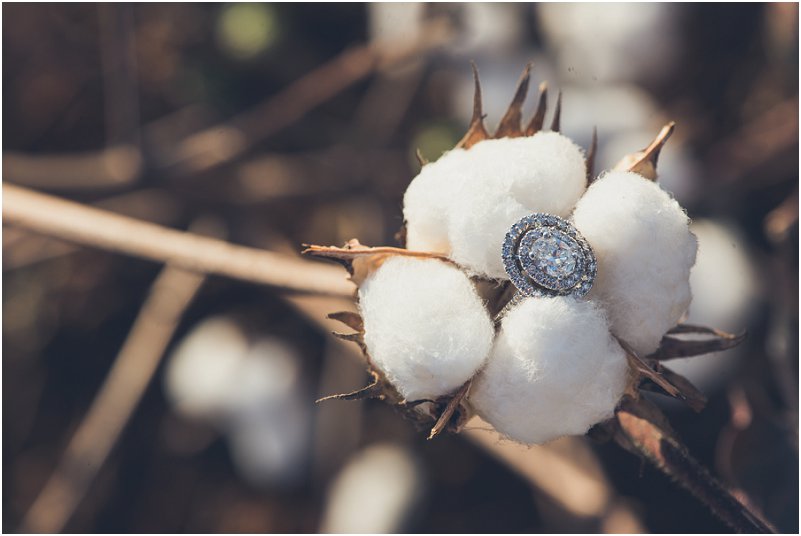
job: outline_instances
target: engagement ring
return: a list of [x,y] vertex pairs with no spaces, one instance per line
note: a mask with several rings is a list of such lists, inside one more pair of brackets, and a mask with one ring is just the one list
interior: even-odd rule
[[560,217],[543,213],[535,213],[525,217],[513,225],[506,235],[502,249],[502,256],[506,272],[519,292],[497,317],[500,318],[510,306],[519,302],[522,298],[527,296],[540,297],[571,295],[575,297],[581,297],[587,294],[591,288],[597,272],[597,263],[591,247],[574,226]]

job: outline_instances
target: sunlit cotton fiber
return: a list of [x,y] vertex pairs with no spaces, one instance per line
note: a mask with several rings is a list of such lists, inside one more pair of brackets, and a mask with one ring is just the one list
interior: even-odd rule
[[594,250],[598,263],[597,278],[588,297],[602,303],[607,313],[613,333],[625,340],[641,355],[646,355],[656,350],[663,335],[680,320],[691,302],[689,276],[696,257],[697,241],[689,229],[689,218],[676,201],[657,184],[631,172],[611,172],[604,175],[589,188],[576,207],[573,218],[576,226]]
[[364,322],[365,342],[372,361],[407,400],[432,399],[453,392],[469,379],[483,363],[489,353],[494,334],[493,326],[482,302],[467,276],[457,268],[440,260],[403,257],[389,258],[379,269],[366,280],[359,290],[360,308]]
[[594,304],[569,297],[528,298],[509,312],[503,319],[500,333],[487,364],[474,381],[469,396],[469,401],[479,415],[505,436],[521,443],[540,444],[562,436],[583,434],[594,424],[612,416],[614,409],[626,385],[628,367],[624,352],[610,334],[602,310]]
[[566,217],[585,189],[585,162],[581,149],[570,140],[558,133],[544,132],[527,137],[482,141],[467,150],[456,149],[445,154],[436,162],[426,165],[410,185],[404,199],[404,216],[407,223],[407,246],[411,249],[446,253],[470,273],[496,279],[506,278],[499,252],[505,235],[511,225],[524,216],[533,212],[545,212]]

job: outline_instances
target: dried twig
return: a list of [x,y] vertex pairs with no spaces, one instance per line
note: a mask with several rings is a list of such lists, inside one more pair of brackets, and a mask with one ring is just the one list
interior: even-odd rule
[[264,284],[291,290],[346,296],[353,295],[354,288],[341,271],[333,267],[307,262],[271,252],[230,244],[224,241],[170,229],[7,184],[3,184],[3,223],[72,242],[171,264],[176,267],[197,272],[222,275],[251,282]]
[[79,504],[102,466],[140,400],[153,375],[181,317],[203,282],[204,276],[166,266],[158,277],[105,381],[86,416],[78,428],[58,466],[28,511],[23,522],[23,532],[46,533],[60,532]]
[[[574,437],[565,437],[545,445],[526,446],[503,439],[499,434],[475,416],[465,427],[463,433],[473,442],[486,450],[532,484],[538,492],[557,504],[565,511],[580,519],[599,521],[605,517],[611,506],[617,502],[614,490],[608,481],[599,462],[584,438]],[[630,517],[636,521],[636,515],[631,513]]]
[[212,126],[183,140],[173,152],[167,156],[165,164],[179,166],[179,173],[194,173],[206,170],[226,162],[241,154],[258,142],[295,122],[311,110],[376,70],[414,58],[443,44],[449,37],[449,30],[445,21],[437,20],[431,22],[422,33],[422,40],[411,42],[404,38],[397,42],[364,45],[346,50],[335,58],[310,72],[255,108],[242,113],[225,123]]
[[622,446],[646,458],[659,469],[689,491],[722,520],[739,532],[750,533],[770,533],[774,530],[759,516],[738,500],[697,461],[689,453],[670,428],[663,414],[652,404],[646,400],[624,397],[616,414],[619,428],[615,438]]
[[137,180],[142,169],[141,153],[132,145],[119,145],[104,150],[81,153],[38,155],[32,155],[16,152],[6,152],[3,156],[3,179],[26,186],[51,190],[114,189],[128,186]]
[[[252,109],[246,110],[228,121],[211,126],[186,137],[161,153],[155,154],[151,164],[159,168],[168,168],[171,173],[182,176],[205,171],[230,161],[241,155],[257,143],[291,125],[310,111],[377,70],[400,64],[420,56],[445,43],[450,36],[449,28],[445,20],[433,20],[421,34],[421,40],[410,42],[405,38],[396,42],[362,45],[348,49],[291,84]],[[135,145],[121,145],[106,150],[77,154],[49,155],[30,155],[19,153],[6,153],[3,158],[3,170],[5,178],[30,187],[48,189],[82,189],[117,188],[136,182],[144,166],[142,155]]]
[[104,114],[106,125],[106,144],[130,143],[139,149],[139,125],[140,121],[136,51],[136,40],[134,5],[122,3],[102,3],[97,5],[99,22],[98,26],[101,42],[100,50],[102,59]]
[[[176,223],[182,213],[182,204],[165,191],[153,188],[133,191],[107,198],[92,205],[96,207],[148,222],[168,225]],[[44,261],[70,254],[82,250],[80,246],[22,230],[7,228],[3,234],[3,271],[19,269]]]

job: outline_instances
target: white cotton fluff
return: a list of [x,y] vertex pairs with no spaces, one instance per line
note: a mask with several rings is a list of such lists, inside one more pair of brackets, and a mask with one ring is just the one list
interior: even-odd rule
[[293,347],[276,338],[261,338],[251,344],[241,326],[232,317],[218,316],[201,321],[182,341],[168,359],[165,376],[165,391],[176,411],[189,418],[207,420],[227,436],[234,465],[243,478],[258,486],[276,486],[295,485],[302,477],[309,453],[311,412],[302,379],[300,358]]
[[407,223],[407,248],[417,250],[431,250],[447,254],[471,273],[492,278],[502,279],[507,277],[500,257],[501,246],[506,233],[517,220],[533,212],[545,212],[566,217],[585,189],[585,163],[581,149],[566,137],[554,132],[541,132],[533,136],[482,141],[467,150],[455,149],[445,154],[436,162],[426,165],[407,190],[404,200],[404,216]]
[[[698,238],[698,255],[690,277],[693,299],[687,319],[689,323],[710,326],[732,332],[738,333],[747,327],[761,308],[755,306],[760,300],[759,278],[754,266],[747,242],[734,224],[714,220],[694,219],[690,229]],[[673,360],[668,363],[670,369],[684,376],[705,393],[711,393],[727,383],[728,378],[738,370],[737,363],[743,356],[743,347],[737,347],[723,352]],[[676,406],[687,407],[677,402]]]
[[456,268],[440,260],[403,257],[398,256],[389,259],[363,283],[359,290],[360,308],[364,323],[366,347],[373,362],[407,400],[431,399],[454,392],[475,373],[484,362],[490,350],[494,334],[493,326],[482,302],[467,276]]
[[569,297],[529,298],[511,310],[503,319],[500,333],[487,364],[473,383],[468,399],[478,414],[502,434],[520,443],[541,444],[562,436],[583,434],[594,424],[612,416],[614,409],[626,386],[628,366],[624,353],[610,333],[602,310],[594,304]]
[[192,418],[221,418],[227,412],[232,389],[240,377],[239,371],[242,363],[249,351],[249,344],[245,335],[239,325],[231,318],[220,316],[209,318],[199,323],[179,344],[168,358],[164,378],[166,393],[173,406],[179,413]]
[[406,247],[412,250],[434,252],[446,254],[450,253],[450,244],[447,231],[447,217],[449,202],[464,188],[463,177],[472,165],[468,151],[461,149],[454,149],[441,156],[438,160],[424,165],[420,172],[411,182],[404,195],[404,218],[407,230]]
[[413,514],[425,488],[425,483],[421,467],[413,452],[401,446],[387,443],[371,445],[353,455],[329,487],[319,532],[333,534],[383,534],[405,532],[407,522]]
[[599,301],[606,309],[612,332],[628,342],[642,356],[648,355],[657,349],[663,335],[678,322],[687,309],[691,300],[689,276],[696,257],[697,241],[689,229],[689,219],[679,204],[657,184],[631,172],[611,172],[604,175],[589,188],[576,207],[573,218],[575,225],[592,247],[598,262],[598,273],[589,297]]

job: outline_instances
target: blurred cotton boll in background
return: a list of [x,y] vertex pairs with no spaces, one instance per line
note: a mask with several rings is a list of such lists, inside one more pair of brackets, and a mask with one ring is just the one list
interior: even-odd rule
[[374,444],[354,454],[335,479],[328,490],[325,508],[320,529],[321,533],[402,533],[413,513],[414,507],[420,500],[424,490],[423,473],[417,461],[407,448],[391,444]]
[[[562,130],[583,147],[590,147],[593,128],[597,128],[598,138],[598,147],[595,164],[595,175],[604,170],[612,169],[624,155],[643,148],[652,140],[655,132],[670,120],[650,94],[636,85],[625,83],[599,85],[570,83],[562,87],[564,106],[562,117]],[[699,177],[696,161],[692,158],[683,140],[684,127],[680,124],[668,143],[659,154],[659,184],[673,195],[684,206],[695,200],[698,188],[696,182]]]
[[658,80],[667,74],[671,73],[681,47],[675,29],[680,21],[680,6],[670,4],[594,3],[544,3],[537,5],[540,27],[545,35],[549,48],[556,57],[558,65],[570,68],[588,79],[592,77],[602,81],[642,81]]
[[[717,327],[730,332],[739,333],[747,329],[758,308],[759,284],[746,242],[734,225],[710,219],[698,219],[692,223],[691,230],[698,238],[698,250],[696,263],[691,272],[690,282],[693,296],[687,319],[688,323]],[[741,346],[723,352],[674,360],[667,363],[670,368],[683,375],[708,394],[724,383],[734,370],[744,350]]]
[[165,391],[175,410],[187,418],[208,422],[227,436],[232,459],[240,475],[251,484],[263,487],[290,486],[298,483],[303,477],[309,452],[311,416],[310,405],[311,395],[303,385],[299,357],[293,348],[276,338],[261,338],[251,342],[242,327],[233,319],[226,317],[212,317],[201,322],[184,338],[168,359],[165,376]]
[[426,5],[422,3],[400,2],[396,3],[368,3],[369,31],[371,42],[392,42],[402,38],[412,41],[419,38],[424,20]]
[[164,377],[166,393],[174,409],[179,413],[188,418],[217,420],[223,418],[228,405],[232,387],[237,380],[239,367],[248,351],[248,342],[244,333],[233,320],[225,317],[212,317],[201,322],[179,343],[168,359]]
[[[589,147],[593,127],[598,128],[598,150],[596,160],[596,172],[613,167],[622,156],[643,148],[653,139],[653,134],[670,119],[641,84],[651,87],[666,81],[682,52],[682,43],[676,39],[683,14],[682,7],[676,4],[568,4],[546,3],[536,5],[539,25],[545,37],[545,44],[558,77],[552,81],[564,91],[563,131],[584,147]],[[696,199],[698,174],[697,165],[682,140],[685,125],[681,124],[659,157],[660,184],[685,206]]]

